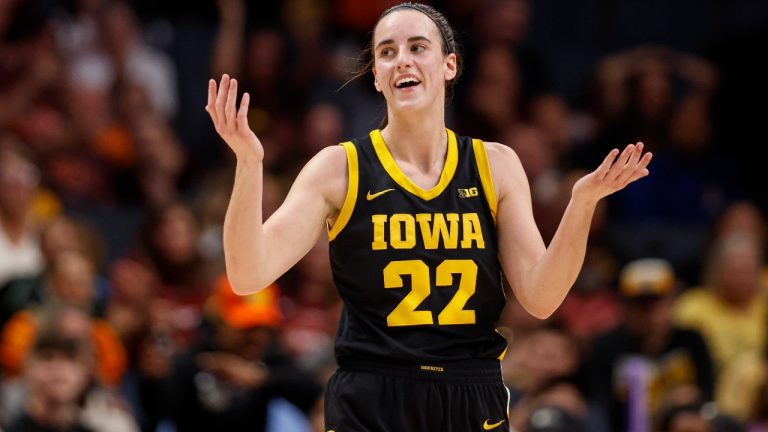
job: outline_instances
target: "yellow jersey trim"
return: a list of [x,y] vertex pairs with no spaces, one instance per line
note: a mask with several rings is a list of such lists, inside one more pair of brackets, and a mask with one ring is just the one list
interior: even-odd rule
[[328,236],[329,241],[333,241],[346,225],[349,221],[352,215],[356,202],[358,191],[359,176],[358,167],[358,157],[356,148],[352,142],[346,142],[339,144],[344,147],[347,156],[348,174],[348,184],[346,196],[338,217],[333,226],[329,228]]
[[496,359],[502,362],[506,355],[508,350],[508,345],[503,351]]
[[458,161],[458,148],[455,135],[450,129],[446,129],[448,137],[448,148],[445,163],[438,183],[432,188],[428,190],[423,189],[411,181],[400,169],[395,161],[386,145],[379,129],[371,131],[370,135],[376,155],[382,164],[385,170],[395,182],[407,191],[427,201],[433,199],[441,194],[450,182],[456,170]]
[[486,199],[490,207],[490,209],[495,223],[496,222],[497,206],[497,199],[492,177],[486,149],[483,141],[477,139],[473,139],[472,142],[476,161]]

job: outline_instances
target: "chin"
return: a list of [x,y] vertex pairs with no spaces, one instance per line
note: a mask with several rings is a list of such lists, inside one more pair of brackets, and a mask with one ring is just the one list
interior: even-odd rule
[[415,97],[417,98],[400,99],[395,101],[393,105],[396,112],[406,114],[417,113],[425,111],[429,109],[432,105],[429,100],[424,97]]

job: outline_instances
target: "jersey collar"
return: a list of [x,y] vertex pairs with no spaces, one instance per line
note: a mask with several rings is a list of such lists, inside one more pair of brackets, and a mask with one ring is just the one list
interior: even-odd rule
[[412,182],[401,170],[392,156],[378,128],[370,132],[370,137],[372,141],[375,152],[385,170],[394,181],[400,186],[412,194],[428,201],[440,195],[450,182],[456,170],[458,158],[458,153],[456,136],[450,129],[446,129],[448,138],[448,146],[446,158],[439,181],[433,188],[426,190]]

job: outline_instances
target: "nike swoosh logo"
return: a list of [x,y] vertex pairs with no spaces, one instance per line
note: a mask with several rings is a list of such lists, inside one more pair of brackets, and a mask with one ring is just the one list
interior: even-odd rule
[[373,200],[378,197],[395,189],[391,188],[390,189],[386,189],[376,193],[372,194],[369,190],[365,198],[369,201]]
[[502,420],[498,422],[493,424],[489,424],[488,421],[489,420],[486,420],[483,425],[483,429],[486,430],[490,430],[494,429],[499,426],[503,423],[506,421],[504,420]]

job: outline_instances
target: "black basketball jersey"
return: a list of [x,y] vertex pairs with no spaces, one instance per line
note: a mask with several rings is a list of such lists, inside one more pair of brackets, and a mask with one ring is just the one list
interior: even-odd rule
[[483,141],[454,135],[449,129],[446,161],[438,185],[426,191],[409,180],[397,166],[386,145],[379,130],[373,130],[366,138],[343,143],[347,155],[349,178],[347,194],[338,218],[329,231],[331,264],[334,280],[344,304],[336,341],[337,359],[378,359],[388,361],[447,361],[501,357],[506,347],[505,339],[494,330],[505,302],[502,285],[495,224],[496,200]]

